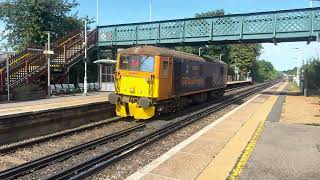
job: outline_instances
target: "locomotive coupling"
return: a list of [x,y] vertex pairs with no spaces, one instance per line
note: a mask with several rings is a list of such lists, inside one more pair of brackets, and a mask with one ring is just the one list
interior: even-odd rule
[[111,104],[117,104],[117,103],[119,100],[119,96],[114,93],[110,93],[108,96],[108,99]]
[[145,97],[141,97],[138,102],[141,107],[143,108],[147,108],[151,106],[152,104],[151,100]]

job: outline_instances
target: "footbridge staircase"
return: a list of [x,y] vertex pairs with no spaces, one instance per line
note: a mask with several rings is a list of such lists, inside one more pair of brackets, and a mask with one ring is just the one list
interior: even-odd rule
[[[46,76],[48,63],[47,56],[42,51],[46,49],[42,47],[29,47],[23,51],[13,56],[9,57],[9,68],[7,69],[5,60],[0,65],[0,79],[1,91],[5,92],[7,88],[7,71],[9,71],[9,79],[10,89],[18,86],[21,84],[28,84],[35,81],[39,81],[39,77],[43,75]],[[50,68],[53,75],[51,81],[56,82],[63,81],[67,74],[68,68],[72,67],[76,63],[83,58],[84,54],[84,32],[80,30],[75,30],[66,36],[59,39],[50,45],[54,53],[51,58],[51,64]],[[95,29],[88,32],[87,45],[88,51],[95,49],[97,40],[97,32]],[[59,74],[58,76],[54,76],[54,74]]]

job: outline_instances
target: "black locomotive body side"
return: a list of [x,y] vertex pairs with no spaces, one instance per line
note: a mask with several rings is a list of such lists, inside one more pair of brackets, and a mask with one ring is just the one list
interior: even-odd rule
[[213,62],[188,60],[182,59],[174,58],[173,63],[173,94],[176,96],[182,96],[188,94],[197,93],[217,89],[223,89],[225,86],[224,78],[226,71],[226,65],[219,62]]

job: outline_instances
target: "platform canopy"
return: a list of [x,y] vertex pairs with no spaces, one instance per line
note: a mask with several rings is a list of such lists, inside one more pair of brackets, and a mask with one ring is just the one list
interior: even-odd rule
[[116,62],[116,60],[106,59],[102,59],[94,61],[94,63],[99,64],[115,64]]

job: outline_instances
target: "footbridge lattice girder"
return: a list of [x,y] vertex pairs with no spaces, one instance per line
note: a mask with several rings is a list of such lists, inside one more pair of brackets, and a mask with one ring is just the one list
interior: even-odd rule
[[227,15],[223,16],[204,18],[196,18],[137,23],[102,26],[98,26],[98,45],[106,47],[116,47],[137,45],[144,44],[158,44],[177,45],[182,44],[205,43],[258,42],[274,42],[307,41],[312,41],[317,40],[320,30],[320,8],[309,8],[305,9],[300,9],[276,11],[256,13]]

